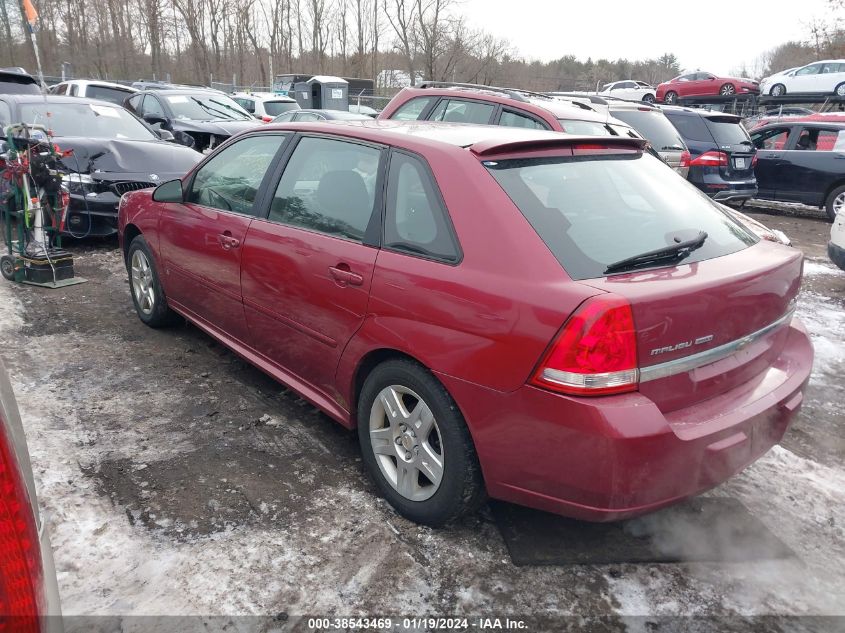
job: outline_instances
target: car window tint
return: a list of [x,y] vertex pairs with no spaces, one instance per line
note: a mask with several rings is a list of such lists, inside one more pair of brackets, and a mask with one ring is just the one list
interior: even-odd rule
[[842,143],[839,139],[845,131],[829,129],[806,128],[802,130],[795,147],[796,150],[822,151],[832,151],[839,146],[838,149],[842,149]]
[[688,264],[740,251],[758,240],[707,197],[667,170],[661,161],[646,153],[624,151],[617,155],[534,158],[488,161],[485,166],[521,211],[569,275],[576,280],[601,277],[608,265],[622,259],[667,246],[675,236],[693,236],[704,230],[709,238],[682,262]]
[[500,118],[499,125],[509,127],[517,127],[533,129],[539,129],[543,130],[548,129],[548,127],[531,117],[510,111],[503,111]]
[[384,231],[384,247],[451,262],[458,261],[459,255],[450,224],[439,194],[426,168],[419,159],[400,153],[395,153],[391,159],[388,186],[388,200]]
[[397,109],[390,118],[397,120],[418,120],[423,112],[436,97],[419,97],[410,100]]
[[752,136],[752,141],[757,149],[770,150],[781,150],[785,148],[789,133],[789,128],[775,128],[757,133]]
[[696,114],[689,115],[685,114],[677,115],[666,112],[668,118],[685,139],[700,141],[713,142],[712,136],[702,118]]
[[227,147],[214,156],[199,169],[192,183],[188,201],[207,207],[248,215],[255,215],[254,203],[257,191],[270,164],[286,136],[277,134],[266,134],[244,138]]
[[164,118],[165,114],[162,106],[156,97],[147,94],[144,98],[141,110],[142,116],[156,116]]
[[442,99],[429,116],[429,120],[451,122],[477,124],[488,124],[495,108],[493,104],[481,102],[474,102],[449,99]]
[[300,141],[287,164],[272,201],[269,216],[270,220],[347,239],[361,241],[373,214],[381,151],[372,147],[331,139],[307,137]]

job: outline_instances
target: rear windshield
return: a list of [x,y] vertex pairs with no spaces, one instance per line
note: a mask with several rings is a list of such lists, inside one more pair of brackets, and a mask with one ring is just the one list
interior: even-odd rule
[[607,136],[614,134],[607,125],[601,122],[569,119],[558,119],[565,133],[580,135]]
[[270,116],[277,116],[287,111],[300,109],[298,102],[282,101],[265,101],[263,105],[266,113]]
[[706,142],[712,143],[714,140],[712,135],[705,124],[701,116],[697,114],[672,114],[667,112],[666,115],[675,128],[679,131],[683,138],[688,140]]
[[756,242],[756,238],[692,185],[665,168],[664,164],[649,154],[632,153],[486,161],[485,166],[525,216],[571,278],[577,280],[601,277],[611,263],[673,244],[674,238],[689,239],[700,231],[707,231],[708,237],[703,246],[684,259],[682,263],[692,263],[737,252]]
[[38,87],[37,84],[28,79],[23,78],[19,81],[15,79],[6,76],[4,77],[0,77],[0,94],[40,94],[41,92]]
[[684,142],[677,130],[667,118],[661,112],[653,110],[642,111],[638,110],[621,110],[612,112],[613,117],[621,120],[630,125],[649,141],[657,151],[665,151],[676,150],[683,151],[686,147]]
[[746,144],[750,143],[750,137],[744,127],[736,120],[705,119],[705,123],[710,130],[717,144],[721,146],[727,145]]
[[118,105],[122,105],[125,99],[135,92],[93,84],[87,87],[86,96],[90,98],[108,101]]

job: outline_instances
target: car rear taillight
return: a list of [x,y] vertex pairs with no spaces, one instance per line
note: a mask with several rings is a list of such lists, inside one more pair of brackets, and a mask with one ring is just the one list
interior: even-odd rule
[[274,118],[266,115],[265,115],[261,117],[261,119],[264,123],[268,123],[272,121],[273,119]]
[[691,156],[690,152],[688,150],[684,150],[681,155],[679,165],[680,168],[687,168],[690,166]]
[[726,153],[718,151],[708,151],[691,160],[689,164],[691,166],[729,166],[729,161],[728,156]]
[[752,158],[751,165],[752,169],[753,168],[755,167],[758,161],[758,157],[756,153],[755,154]]
[[532,385],[571,395],[606,395],[637,390],[638,377],[636,333],[630,304],[622,298],[611,295],[604,295],[585,301],[567,321],[542,359],[531,380]]
[[39,538],[28,493],[4,426],[0,419],[0,630],[4,630],[2,624],[7,618],[12,627],[8,630],[23,633],[37,633],[40,629],[39,616],[42,610],[43,580]]

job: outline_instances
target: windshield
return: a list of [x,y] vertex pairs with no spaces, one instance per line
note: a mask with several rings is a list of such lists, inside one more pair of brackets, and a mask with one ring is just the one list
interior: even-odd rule
[[736,121],[732,120],[728,121],[724,120],[704,118],[705,123],[711,132],[717,144],[721,146],[726,145],[743,144],[750,145],[750,138],[745,128]]
[[692,263],[733,253],[755,243],[757,239],[697,189],[670,171],[657,159],[647,154],[628,151],[617,154],[589,154],[571,157],[532,158],[484,162],[485,166],[525,216],[571,278],[576,280],[602,277],[608,265],[623,259],[673,245],[672,237],[706,232],[708,237],[705,243],[686,258],[683,263]]
[[0,94],[42,94],[37,84],[28,79],[22,79],[19,81],[15,79],[11,79],[7,77],[0,78]]
[[612,112],[613,116],[629,124],[645,138],[650,141],[657,151],[675,150],[682,151],[686,148],[685,144],[677,130],[661,112],[652,110],[643,111],[639,110],[621,110]]
[[253,117],[248,113],[232,99],[224,95],[198,93],[196,94],[181,94],[167,95],[163,97],[169,105],[176,119],[205,121],[212,120],[245,120],[252,121]]
[[301,108],[297,102],[281,101],[265,101],[263,105],[266,113],[270,116],[278,116],[278,115],[291,110],[297,110]]
[[124,109],[116,106],[84,103],[26,103],[19,106],[24,123],[45,125],[55,136],[97,138],[129,140],[151,140],[157,138],[152,132]]

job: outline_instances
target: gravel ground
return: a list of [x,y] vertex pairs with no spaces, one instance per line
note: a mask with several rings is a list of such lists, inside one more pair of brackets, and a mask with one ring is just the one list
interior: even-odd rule
[[709,494],[738,499],[797,554],[797,558],[736,564],[693,563],[547,567],[514,567],[488,508],[451,529],[433,530],[407,522],[392,512],[363,474],[356,437],[189,325],[156,332],[142,325],[132,309],[126,272],[112,242],[74,244],[78,273],[90,282],[56,291],[0,283],[0,352],[9,369],[24,419],[41,502],[49,522],[65,615],[87,615],[472,614],[609,617],[612,630],[657,630],[630,616],[755,616],[739,630],[796,630],[809,619],[783,620],[782,616],[845,616],[845,419],[840,411],[845,399],[845,275],[826,261],[825,249],[829,227],[817,210],[793,207],[778,210],[756,206],[744,209],[771,227],[783,229],[807,255],[806,280],[799,310],[815,340],[817,361],[802,411],[783,443],[741,474]]

